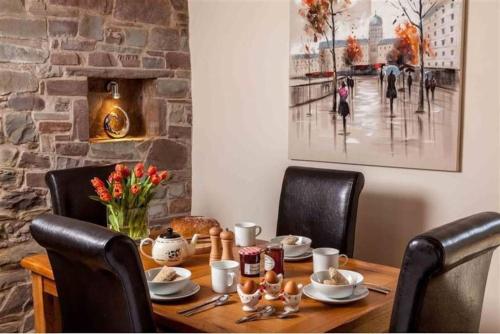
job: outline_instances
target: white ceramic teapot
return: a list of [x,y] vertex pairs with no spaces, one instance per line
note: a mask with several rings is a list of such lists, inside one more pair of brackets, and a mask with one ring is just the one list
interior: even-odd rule
[[[188,258],[194,254],[198,237],[196,233],[192,238],[191,243],[189,243],[171,228],[167,228],[167,232],[164,234],[160,234],[155,240],[148,238],[141,240],[140,246],[140,250],[143,255],[153,260],[161,265],[174,266],[181,264]],[[148,243],[152,243],[152,257],[144,252],[143,246]]]

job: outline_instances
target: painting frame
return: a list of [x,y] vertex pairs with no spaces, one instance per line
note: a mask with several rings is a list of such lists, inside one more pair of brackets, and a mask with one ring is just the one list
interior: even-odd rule
[[[327,158],[302,156],[293,151],[291,138],[294,131],[291,126],[291,120],[292,116],[290,111],[293,107],[291,101],[291,92],[289,97],[290,98],[288,120],[289,125],[288,132],[288,159],[296,161],[313,161],[327,163],[368,166],[420,170],[450,172],[462,172],[463,166],[463,146],[465,103],[466,86],[465,82],[467,66],[467,38],[468,24],[469,4],[469,0],[459,0],[461,3],[461,15],[459,19],[460,29],[460,39],[458,42],[460,46],[460,52],[459,56],[460,62],[460,80],[456,87],[456,99],[457,103],[456,108],[456,135],[454,139],[456,144],[456,148],[453,153],[453,166],[444,168],[432,166],[418,165],[399,164],[364,161],[358,161],[355,159],[349,160],[335,159]],[[292,29],[291,27],[290,52],[290,69],[292,65]],[[299,0],[290,0],[291,10],[294,2]],[[444,2],[449,1],[453,2],[456,0],[443,0]],[[429,115],[431,113],[429,108]]]

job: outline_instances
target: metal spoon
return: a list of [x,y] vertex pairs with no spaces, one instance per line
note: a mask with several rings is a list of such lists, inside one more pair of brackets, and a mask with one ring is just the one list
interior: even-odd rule
[[228,295],[223,295],[214,303],[207,305],[204,306],[192,311],[183,314],[187,317],[191,316],[200,312],[211,309],[218,306],[221,306],[227,303],[230,298],[230,296]]
[[286,318],[295,313],[294,311],[284,311],[277,315],[277,318],[282,319]]
[[270,305],[267,305],[261,310],[255,313],[248,316],[243,317],[237,320],[236,323],[242,323],[244,322],[256,320],[261,318],[265,316],[269,316],[275,313],[276,312],[276,308]]

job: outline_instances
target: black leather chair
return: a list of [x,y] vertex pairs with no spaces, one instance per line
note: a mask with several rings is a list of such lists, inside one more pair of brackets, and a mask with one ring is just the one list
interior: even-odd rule
[[130,238],[97,225],[61,216],[46,214],[35,219],[31,226],[31,232],[36,241],[47,250],[54,276],[61,308],[63,332],[152,332],[156,331],[151,304],[144,274],[136,245]]
[[492,253],[500,244],[500,213],[480,213],[434,229],[415,237],[408,245],[403,259],[390,326],[390,332],[478,332],[484,294]]
[[114,166],[110,165],[104,166],[93,166],[60,170],[55,170],[47,172],[45,179],[50,191],[53,213],[58,215],[93,223],[102,226],[106,226],[107,222],[106,217],[106,208],[101,203],[94,201],[89,198],[90,195],[95,195],[95,191],[90,182],[93,177],[98,177],[105,181],[110,173],[114,170]]
[[286,235],[291,234],[309,237],[313,240],[312,247],[334,247],[350,257],[353,255],[356,220],[359,195],[364,185],[364,175],[358,172],[297,167],[288,167],[284,176],[280,200],[277,228],[277,235]]

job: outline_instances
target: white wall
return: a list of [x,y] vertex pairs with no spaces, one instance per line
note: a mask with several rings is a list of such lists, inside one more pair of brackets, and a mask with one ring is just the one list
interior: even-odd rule
[[[466,75],[463,156],[463,173],[451,173],[290,161],[287,156],[289,2],[285,0],[190,0],[190,32],[194,118],[193,131],[193,213],[213,216],[228,227],[241,220],[251,220],[263,225],[265,238],[270,238],[275,233],[280,188],[285,168],[290,165],[302,165],[362,171],[365,175],[366,183],[360,202],[355,256],[361,259],[398,266],[406,244],[413,235],[470,214],[487,210],[498,211],[500,202],[499,99],[499,77],[487,75],[500,73],[498,65],[498,5],[496,0],[470,0]],[[483,312],[482,331],[500,331],[500,257],[497,251],[490,272]]]

